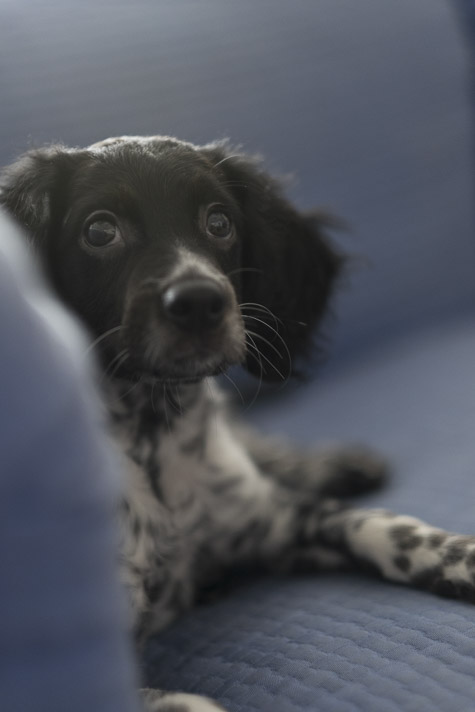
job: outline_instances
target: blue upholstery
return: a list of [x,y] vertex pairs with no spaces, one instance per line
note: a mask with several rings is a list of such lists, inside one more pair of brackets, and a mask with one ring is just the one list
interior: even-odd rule
[[70,319],[46,293],[19,250],[20,237],[0,213],[0,550],[1,572],[0,597],[0,708],[12,712],[80,712],[130,712],[135,708],[134,675],[124,628],[124,607],[114,562],[116,553],[115,506],[119,493],[118,464],[106,449],[98,427],[97,406],[88,382],[83,355],[85,343]]
[[[255,406],[246,416],[266,431],[281,431],[307,444],[329,439],[363,440],[388,453],[394,464],[394,478],[386,491],[363,500],[429,519],[434,524],[469,533],[474,532],[475,472],[475,248],[473,217],[472,84],[470,54],[475,14],[472,0],[358,0],[268,0],[225,3],[220,0],[141,0],[131,3],[14,0],[0,7],[0,163],[6,163],[26,147],[53,140],[81,145],[115,133],[168,133],[200,142],[224,136],[264,154],[271,170],[296,174],[288,192],[301,207],[327,206],[350,221],[354,232],[336,236],[343,248],[358,255],[347,287],[341,289],[335,308],[339,320],[326,326],[332,337],[331,359],[314,384],[283,390],[277,406],[274,397]],[[474,711],[475,608],[367,578],[334,574],[315,578],[257,580],[241,587],[225,601],[195,611],[150,644],[145,664],[150,683],[212,694],[234,711],[427,712]]]

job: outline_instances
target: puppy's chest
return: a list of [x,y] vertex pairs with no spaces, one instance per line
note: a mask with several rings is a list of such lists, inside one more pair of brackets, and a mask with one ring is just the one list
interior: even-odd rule
[[121,519],[122,527],[121,562],[122,577],[138,621],[141,612],[152,607],[156,621],[147,625],[160,628],[170,619],[169,600],[174,602],[173,608],[188,607],[193,598],[196,581],[214,566],[213,561],[227,563],[238,524],[245,526],[266,483],[258,474],[255,465],[235,436],[227,421],[219,394],[208,393],[180,400],[181,409],[175,412],[168,408],[166,415],[155,406],[150,413],[146,403],[144,409],[122,405],[121,411],[115,413],[113,433],[125,457],[126,489]]
[[192,399],[190,393],[181,396],[174,405],[161,400],[153,408],[141,407],[141,402],[133,404],[129,412],[116,420],[114,434],[122,451],[126,454],[127,499],[132,510],[142,522],[147,521],[150,525],[141,527],[141,531],[149,531],[161,541],[173,539],[182,544],[186,542],[187,549],[195,549],[219,522],[223,513],[239,509],[246,483],[254,477],[254,466],[241,446],[237,443],[225,418],[223,405],[219,393],[215,390],[205,393],[201,389]]
[[[208,437],[209,421],[215,405],[199,400],[184,412],[172,410],[170,405],[160,404],[162,409],[152,408],[133,411],[114,428],[114,435],[122,451],[127,457],[129,464],[126,468],[129,475],[127,485],[128,493],[135,497],[137,489],[142,490],[150,500],[155,500],[175,514],[184,513],[196,499],[206,470],[206,453]],[[142,481],[142,486],[137,488],[137,471]]]

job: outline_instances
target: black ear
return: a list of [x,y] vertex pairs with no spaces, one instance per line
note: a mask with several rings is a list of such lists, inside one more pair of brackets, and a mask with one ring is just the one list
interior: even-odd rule
[[15,218],[27,232],[31,239],[40,245],[42,245],[58,220],[62,218],[68,181],[72,164],[72,151],[59,146],[30,151],[9,167],[3,170],[0,179],[0,205]]
[[343,255],[336,250],[324,233],[324,220],[315,215],[302,215],[283,196],[280,184],[259,168],[258,161],[234,152],[225,145],[210,145],[205,150],[238,200],[244,215],[242,265],[242,310],[245,320],[249,347],[246,366],[252,372],[269,380],[277,380],[293,375],[299,375],[302,358],[309,357],[317,325],[325,313],[329,299],[344,261]]

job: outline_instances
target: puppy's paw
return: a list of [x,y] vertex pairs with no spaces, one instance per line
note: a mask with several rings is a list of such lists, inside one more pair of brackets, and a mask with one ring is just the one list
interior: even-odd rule
[[328,455],[328,463],[332,472],[325,485],[323,493],[325,496],[338,497],[349,497],[376,490],[383,486],[388,478],[389,468],[388,462],[380,455],[368,448],[356,445],[336,448]]
[[217,703],[208,698],[197,695],[183,693],[165,692],[160,690],[148,689],[141,689],[141,695],[144,706],[146,712],[225,712],[224,708]]

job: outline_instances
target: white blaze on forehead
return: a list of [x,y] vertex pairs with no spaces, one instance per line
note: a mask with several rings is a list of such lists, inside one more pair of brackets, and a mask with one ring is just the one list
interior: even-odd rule
[[199,255],[181,246],[178,250],[178,256],[175,266],[172,271],[170,276],[172,280],[190,275],[194,277],[197,276],[223,281],[224,275],[211,264],[204,256]]

